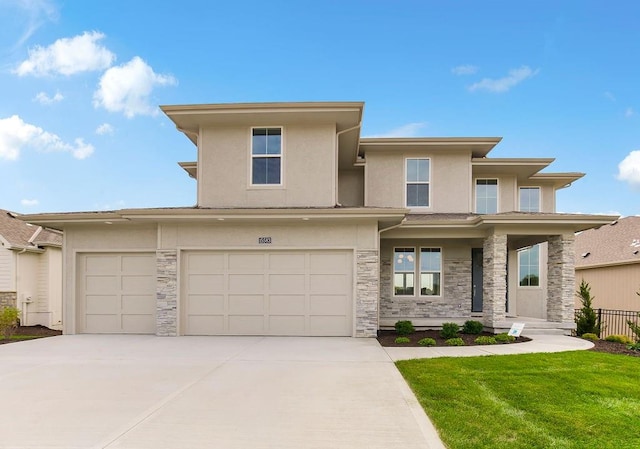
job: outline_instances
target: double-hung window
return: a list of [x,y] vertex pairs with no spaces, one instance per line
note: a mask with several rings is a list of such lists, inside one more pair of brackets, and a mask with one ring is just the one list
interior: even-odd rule
[[251,169],[251,185],[282,185],[282,128],[252,128]]
[[519,187],[519,207],[520,211],[525,212],[540,212],[540,187]]
[[476,179],[476,213],[481,214],[495,214],[498,210],[498,179]]
[[441,296],[441,288],[442,261],[440,248],[420,248],[419,253],[419,261],[416,257],[416,248],[401,247],[394,249],[394,281],[393,289],[395,296],[415,296],[415,289],[416,269],[418,269],[419,288],[420,296]]
[[426,158],[408,158],[406,161],[405,174],[406,172],[406,207],[429,207],[430,185],[430,159]]

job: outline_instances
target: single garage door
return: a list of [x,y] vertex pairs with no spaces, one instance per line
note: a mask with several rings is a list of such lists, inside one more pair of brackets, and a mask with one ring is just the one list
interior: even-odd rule
[[321,336],[352,336],[352,253],[348,251],[275,251],[253,252],[234,251],[226,252],[201,252],[194,251],[182,253],[182,286],[184,333],[188,335],[298,335]]
[[154,253],[98,253],[79,255],[78,266],[78,333],[119,333],[152,334],[156,332],[155,312],[156,308],[156,262]]

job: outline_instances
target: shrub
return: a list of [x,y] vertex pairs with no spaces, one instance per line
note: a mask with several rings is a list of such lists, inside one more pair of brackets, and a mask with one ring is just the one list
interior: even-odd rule
[[626,347],[629,349],[635,351],[640,351],[640,342],[636,342],[638,343],[631,344]]
[[405,320],[403,321],[397,321],[395,324],[395,330],[398,335],[403,336],[409,335],[415,332],[415,329],[411,321]]
[[[636,347],[640,342],[640,324],[634,322],[630,320],[626,320],[629,327],[633,333],[635,337]],[[639,291],[635,293],[638,294],[636,295],[640,296],[640,291]],[[640,311],[638,314],[638,318],[640,318]]]
[[464,346],[465,344],[463,339],[458,337],[456,338],[451,338],[446,340],[445,343],[446,345],[451,346]]
[[476,344],[481,345],[493,345],[497,343],[495,337],[489,336],[478,336],[474,341]]
[[0,331],[6,340],[7,339],[11,338],[17,327],[18,323],[19,314],[19,310],[14,307],[8,306],[3,308],[0,312]]
[[398,337],[395,339],[395,343],[398,344],[406,344],[410,343],[410,339],[407,337]]
[[501,333],[494,336],[495,340],[500,343],[511,343],[515,342],[516,338],[512,336],[507,333]]
[[579,337],[586,333],[590,333],[600,335],[600,327],[598,323],[598,318],[596,313],[592,306],[594,297],[591,294],[591,290],[589,284],[583,279],[576,294],[580,300],[582,305],[581,309],[577,310],[576,317],[576,332]]
[[591,341],[595,341],[599,340],[599,338],[596,334],[592,333],[585,333],[581,335],[581,338],[587,340]]
[[605,338],[606,341],[611,342],[619,343],[627,345],[633,344],[633,340],[627,336],[625,335],[610,335]]
[[471,320],[469,320],[464,323],[463,327],[462,332],[466,334],[471,334],[476,335],[482,333],[484,326],[482,322]]
[[434,346],[436,345],[436,341],[432,338],[423,338],[416,343],[421,346],[428,346],[426,347]]
[[449,339],[457,337],[460,327],[457,323],[449,322],[442,324],[442,329],[440,333],[441,337],[445,339]]

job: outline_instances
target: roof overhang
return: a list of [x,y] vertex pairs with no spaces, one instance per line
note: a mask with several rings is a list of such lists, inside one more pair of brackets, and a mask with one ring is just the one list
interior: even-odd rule
[[560,189],[568,187],[574,182],[579,179],[585,176],[585,173],[575,172],[566,172],[564,173],[537,173],[530,178],[533,181],[537,183],[540,182],[553,185],[554,189]]
[[106,212],[54,213],[28,215],[22,216],[29,222],[48,226],[53,228],[62,229],[69,226],[98,224],[111,225],[126,223],[165,223],[172,222],[195,223],[249,223],[253,222],[266,223],[284,222],[288,223],[321,222],[351,222],[360,220],[367,221],[376,220],[382,228],[401,223],[408,211],[404,209],[388,208],[289,208],[257,209],[220,209],[198,208],[161,208],[159,209],[127,209]]
[[537,173],[551,164],[555,160],[552,158],[472,158],[472,170],[474,176],[501,175],[516,175],[519,180],[527,180]]
[[191,162],[178,162],[178,165],[186,171],[191,178],[196,179],[197,179],[197,164],[196,160]]
[[338,132],[358,126],[361,122],[365,102],[279,102],[277,103],[245,103],[223,104],[167,105],[159,107],[191,141],[197,145],[197,138],[200,128],[214,126],[246,125],[253,126],[277,126],[285,124],[335,123]]
[[455,150],[470,151],[473,158],[481,158],[486,156],[502,139],[501,137],[411,137],[407,138],[361,138],[359,154],[364,157],[367,152],[376,151],[440,151]]

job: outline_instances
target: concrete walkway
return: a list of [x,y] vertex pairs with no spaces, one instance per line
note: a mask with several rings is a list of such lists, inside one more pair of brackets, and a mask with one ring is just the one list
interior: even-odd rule
[[0,448],[111,448],[153,449],[198,448],[297,448],[440,449],[444,447],[431,423],[394,365],[394,359],[563,351],[589,348],[590,343],[575,338],[536,336],[533,342],[514,345],[468,348],[382,348],[375,339],[270,337],[166,337],[123,335],[73,335],[0,345],[0,392],[4,413],[0,423]]
[[578,350],[586,350],[592,348],[594,344],[586,340],[573,337],[553,335],[529,335],[532,341],[522,343],[503,345],[471,346],[461,347],[432,347],[428,348],[416,347],[385,347],[384,349],[393,361],[423,358],[450,357],[465,357],[533,353],[560,352]]

